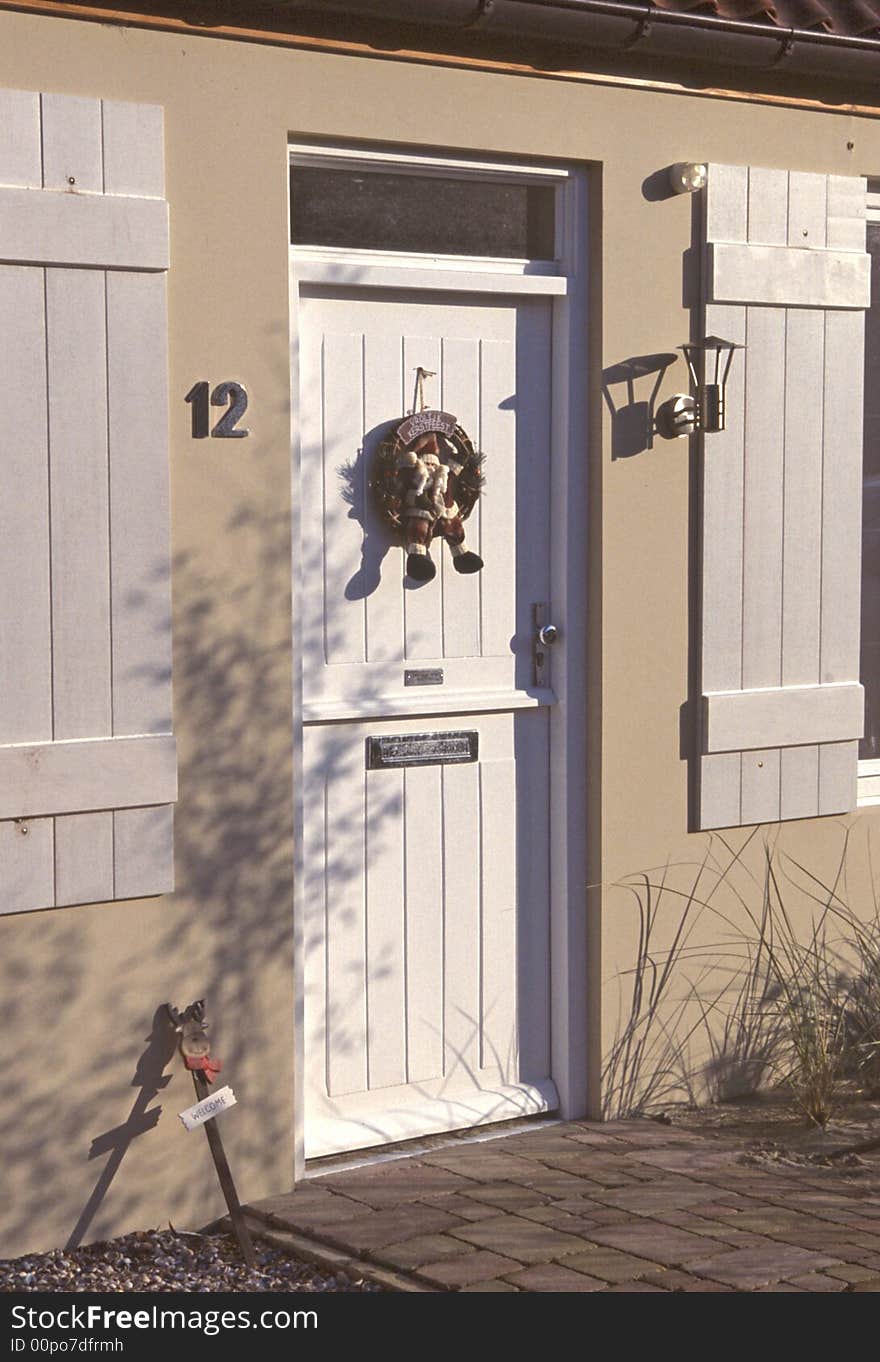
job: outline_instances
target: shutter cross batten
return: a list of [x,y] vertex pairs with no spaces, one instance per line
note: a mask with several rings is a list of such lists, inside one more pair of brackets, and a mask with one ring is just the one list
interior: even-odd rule
[[0,496],[0,912],[156,895],[173,889],[172,807],[176,796],[176,751],[172,734],[166,285],[168,221],[164,190],[163,118],[160,107],[0,89],[0,366],[13,415],[3,442]]
[[739,166],[709,165],[705,205],[704,327],[746,346],[742,363],[733,366],[726,393],[727,429],[706,439],[703,460],[701,658],[702,689],[698,827],[738,826],[847,811],[855,807],[858,741],[863,729],[863,691],[859,681],[859,635],[864,313],[870,302],[870,261],[865,249],[866,180],[848,177]]

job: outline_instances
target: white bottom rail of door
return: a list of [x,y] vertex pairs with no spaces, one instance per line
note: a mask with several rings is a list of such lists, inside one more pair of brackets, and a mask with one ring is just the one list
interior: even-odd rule
[[395,1094],[392,1088],[361,1096],[362,1111],[347,1118],[320,1117],[311,1124],[308,1159],[386,1144],[396,1143],[425,1136],[556,1111],[559,1104],[557,1091],[552,1081],[548,1079],[538,1083],[504,1084],[467,1093],[445,1094],[431,1091],[431,1085],[425,1085],[425,1107],[414,1104],[412,1090],[409,1086],[400,1093],[405,1104],[395,1110]]

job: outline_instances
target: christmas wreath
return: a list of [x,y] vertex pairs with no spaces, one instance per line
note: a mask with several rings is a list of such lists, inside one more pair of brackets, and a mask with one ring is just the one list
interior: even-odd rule
[[441,410],[422,410],[398,422],[377,448],[372,485],[382,519],[402,536],[406,549],[406,572],[414,580],[429,581],[437,571],[429,553],[432,540],[439,535],[449,543],[454,568],[463,575],[479,571],[484,564],[479,555],[466,547],[464,522],[473,510],[483,488],[483,455],[478,452],[455,416]]

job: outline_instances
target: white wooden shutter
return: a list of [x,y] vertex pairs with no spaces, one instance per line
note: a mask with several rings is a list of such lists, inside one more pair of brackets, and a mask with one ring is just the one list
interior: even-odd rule
[[865,179],[738,166],[710,165],[706,195],[705,334],[717,334],[747,345],[734,359],[727,396],[727,430],[704,440],[702,542],[702,732],[698,824],[703,829],[838,813],[855,807],[858,739],[862,732],[863,695],[859,680],[859,630],[864,314],[870,300],[869,258],[865,252]]
[[3,415],[0,442],[0,911],[13,911],[158,894],[172,889],[172,803],[176,797],[176,753],[171,728],[170,582],[165,273],[169,256],[161,108],[83,98],[0,90],[0,383]]

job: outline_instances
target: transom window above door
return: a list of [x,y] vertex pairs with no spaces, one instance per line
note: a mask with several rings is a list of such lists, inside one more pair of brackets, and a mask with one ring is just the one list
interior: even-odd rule
[[293,147],[291,154],[290,189],[290,236],[294,248],[469,259],[485,259],[543,267],[543,272],[554,272],[561,253],[559,192],[570,176],[564,168],[519,166],[436,157],[406,158],[389,153],[342,151],[330,148]]

